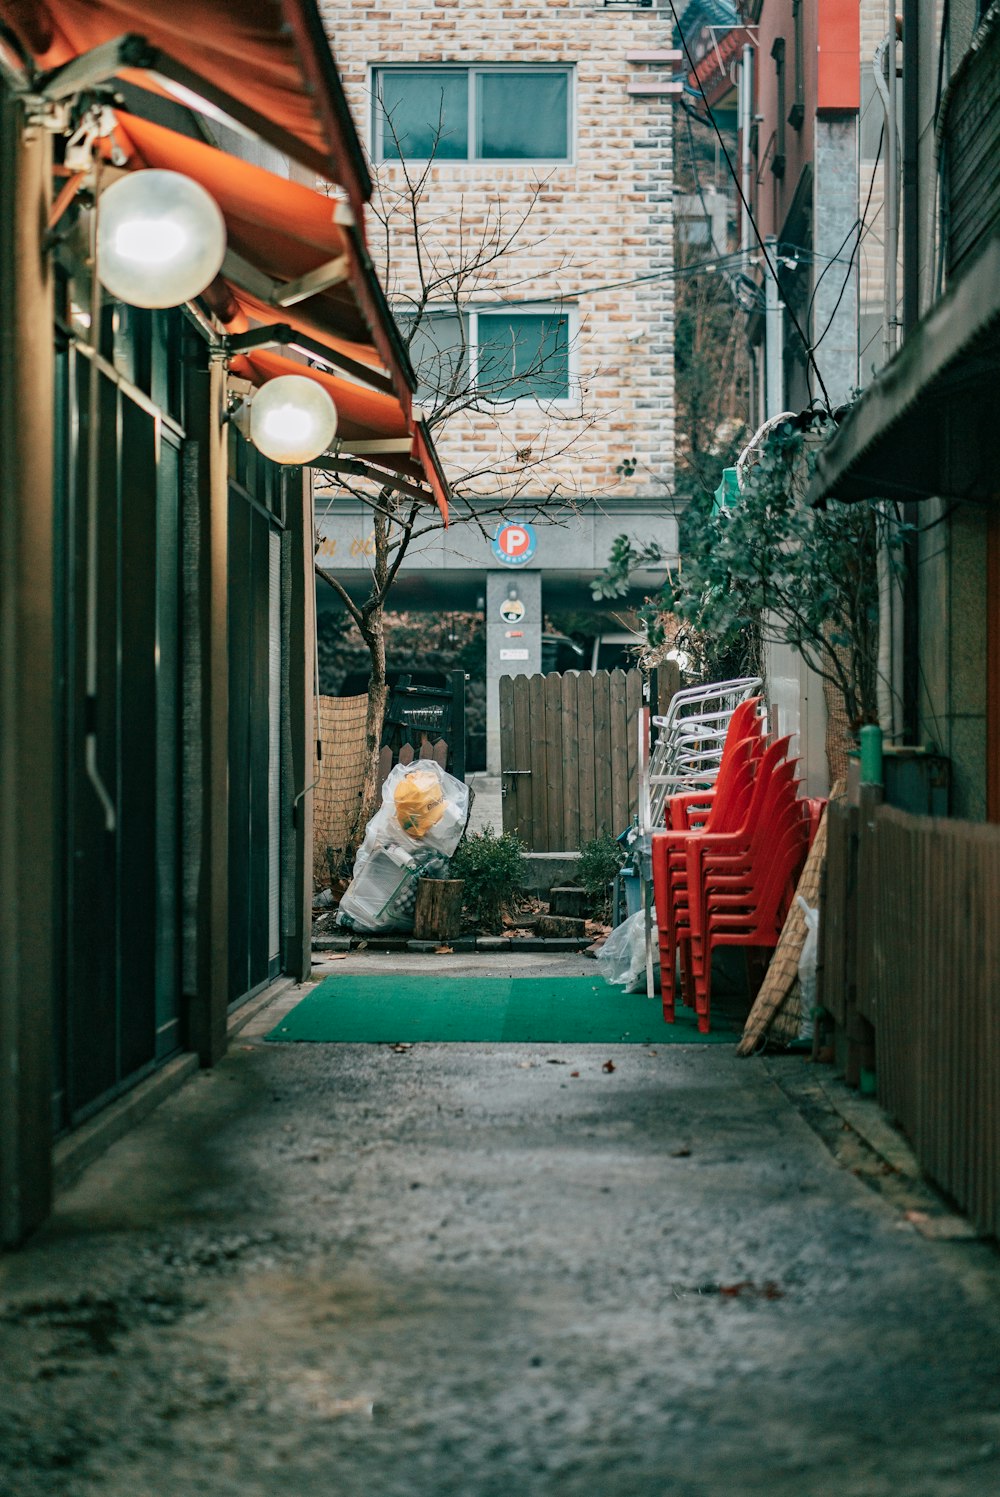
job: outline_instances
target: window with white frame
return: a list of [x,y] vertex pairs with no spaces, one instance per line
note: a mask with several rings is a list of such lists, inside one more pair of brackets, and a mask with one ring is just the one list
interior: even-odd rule
[[406,159],[468,161],[568,161],[571,157],[572,68],[545,66],[497,66],[453,67],[429,65],[425,67],[379,67],[373,73],[373,147],[376,161]]
[[[572,398],[572,309],[556,307],[515,307],[500,305],[461,310],[430,309],[422,314],[410,340],[409,354],[418,380],[418,399],[437,407],[473,391],[482,403],[503,404],[521,400],[566,401]],[[409,336],[414,314],[396,312],[403,337]]]

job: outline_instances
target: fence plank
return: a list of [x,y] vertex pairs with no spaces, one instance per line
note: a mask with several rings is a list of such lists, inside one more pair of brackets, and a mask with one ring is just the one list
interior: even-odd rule
[[530,764],[531,770],[531,849],[537,851],[547,850],[547,791],[546,748],[544,732],[545,718],[544,675],[533,675],[528,682],[528,703],[531,728]]
[[609,672],[597,672],[591,678],[593,693],[594,791],[594,806],[591,837],[599,836],[599,828],[613,821],[612,794],[612,710]]
[[[514,768],[532,770],[532,743],[528,676],[513,677],[514,745]],[[520,836],[532,846],[536,821],[535,802],[535,775],[531,773],[511,776],[506,782],[507,796],[504,801],[510,800],[514,811],[513,822]]]
[[643,702],[643,683],[641,673],[635,669],[626,673],[626,738],[628,753],[627,805],[625,811],[625,819],[614,829],[617,836],[630,822],[638,807],[638,787],[639,765],[638,723]]
[[569,845],[573,851],[597,836],[596,811],[598,788],[606,773],[602,761],[605,756],[598,746],[595,725],[597,700],[599,696],[607,697],[604,679],[600,674],[584,674],[579,677],[578,726],[578,739],[575,747],[576,763],[568,778],[571,785],[575,784],[579,808],[577,827],[577,840]]
[[626,678],[624,672],[614,671],[610,673],[611,739],[610,776],[610,798],[603,809],[601,832],[615,836],[626,827],[630,819],[629,784],[629,762]]
[[514,700],[514,683],[516,678],[502,675],[498,683],[499,701],[500,756],[502,797],[502,828],[505,833],[516,832],[518,815],[515,787],[518,779],[509,775],[507,771],[518,767],[516,744],[516,712]]
[[589,721],[592,729],[592,697],[589,687],[590,677],[571,672],[562,677],[563,816],[564,848],[572,851],[579,847],[585,810],[581,774],[583,767],[588,761],[592,763],[592,733],[586,726]]
[[544,721],[546,799],[547,803],[545,851],[558,851],[565,849],[563,820],[564,800],[564,763],[562,733],[562,704],[561,677],[559,673],[552,673],[543,678],[545,710]]

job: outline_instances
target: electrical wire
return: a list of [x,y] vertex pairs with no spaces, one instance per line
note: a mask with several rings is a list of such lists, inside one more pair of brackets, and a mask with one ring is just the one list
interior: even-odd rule
[[[680,267],[675,267],[614,282],[582,287],[572,291],[564,291],[539,297],[505,298],[503,306],[549,304],[577,300],[597,293],[704,272],[735,270],[743,267],[743,251],[734,251],[723,255],[718,255]],[[841,255],[827,256],[805,247],[782,241],[778,246],[780,262],[791,256],[801,263],[837,263]]]
[[692,75],[697,85],[713,128],[718,139],[730,174],[768,269],[772,276],[780,298],[805,351],[807,362],[812,365],[828,411],[831,409],[828,391],[806,335],[779,280],[777,268],[773,263],[743,188],[700,78],[678,15],[675,0],[667,0]]

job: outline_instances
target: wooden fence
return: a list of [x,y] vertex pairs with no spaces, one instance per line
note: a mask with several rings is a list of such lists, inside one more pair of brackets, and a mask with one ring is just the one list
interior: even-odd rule
[[879,1100],[906,1132],[923,1169],[988,1234],[1000,1233],[1000,827],[916,816],[878,804],[853,808],[831,804],[830,843],[823,902],[821,998],[862,1065],[866,1044],[872,1042]]
[[501,766],[503,778],[503,828],[520,836],[531,851],[572,851],[602,834],[617,835],[627,827],[637,808],[638,720],[642,699],[642,679],[638,670],[506,677],[500,679]]

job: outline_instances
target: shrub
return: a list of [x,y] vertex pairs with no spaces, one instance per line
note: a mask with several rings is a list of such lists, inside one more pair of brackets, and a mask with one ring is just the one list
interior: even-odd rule
[[451,862],[451,876],[464,881],[463,902],[464,910],[478,928],[487,933],[501,933],[505,914],[509,914],[519,894],[523,871],[523,845],[515,835],[507,833],[497,835],[491,826],[486,826],[480,833],[466,833]]
[[625,853],[617,841],[608,834],[582,844],[580,849],[579,882],[591,899],[594,917],[606,923],[610,922],[612,911],[612,899],[611,886],[625,859]]

